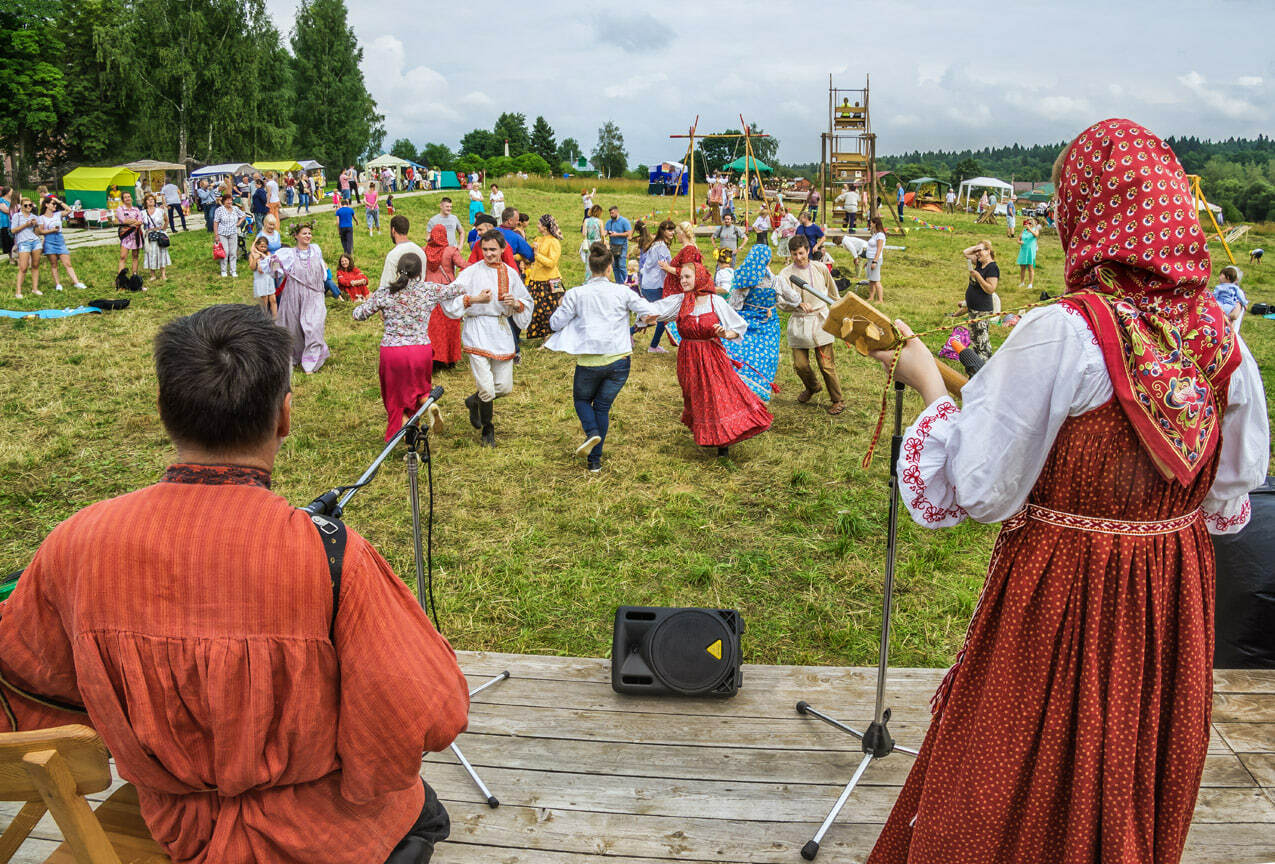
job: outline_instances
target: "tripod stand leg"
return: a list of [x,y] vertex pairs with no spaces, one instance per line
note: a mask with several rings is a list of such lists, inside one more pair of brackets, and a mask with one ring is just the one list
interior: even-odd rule
[[449,747],[456,756],[465,770],[476,785],[486,800],[486,802],[491,808],[495,808],[499,806],[499,801],[494,797],[456,744],[454,743]]
[[[499,806],[499,801],[491,793],[472,766],[455,743],[449,746],[470,777],[477,786],[490,807],[495,808]],[[469,694],[471,698],[478,693],[510,677],[509,671],[505,670],[497,676],[470,691]]]
[[851,779],[838,798],[833,807],[812,839],[801,850],[802,857],[808,861],[814,860],[818,852],[821,841],[844,806],[869,765],[875,757],[868,753],[862,760]]

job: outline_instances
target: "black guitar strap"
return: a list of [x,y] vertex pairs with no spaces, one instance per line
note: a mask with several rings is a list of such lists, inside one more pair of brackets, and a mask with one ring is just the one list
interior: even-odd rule
[[329,632],[330,641],[335,645],[335,627],[339,602],[344,557],[347,538],[347,528],[340,520],[312,513],[310,518],[320,536],[328,566],[332,593],[332,616]]

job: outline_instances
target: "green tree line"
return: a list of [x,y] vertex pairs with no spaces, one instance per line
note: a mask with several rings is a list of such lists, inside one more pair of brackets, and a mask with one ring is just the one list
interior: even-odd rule
[[269,18],[264,0],[11,0],[0,9],[0,89],[7,94],[6,111],[0,113],[0,145],[20,178],[58,173],[80,164],[113,164],[145,158],[182,162],[256,161],[289,158],[316,159],[327,166],[348,165],[382,145],[383,119],[365,85],[359,65],[363,55],[350,25],[344,0],[302,0],[286,42]]
[[[1262,135],[1254,139],[1234,138],[1218,141],[1193,137],[1167,137],[1165,142],[1173,149],[1187,173],[1200,175],[1205,198],[1222,208],[1226,221],[1275,221],[1275,139]],[[1045,182],[1050,179],[1053,164],[1066,142],[1027,146],[1016,144],[1004,147],[957,151],[914,151],[898,155],[878,157],[878,167],[895,171],[905,181],[924,176],[932,176],[956,184],[969,177],[989,175],[1004,179]],[[817,166],[803,166],[817,171]]]
[[[597,141],[589,154],[590,169],[580,170],[576,163],[585,153],[577,139],[567,137],[558,142],[554,129],[543,116],[537,116],[529,127],[525,113],[503,112],[497,119],[492,129],[474,129],[464,134],[454,150],[441,143],[431,142],[418,147],[408,138],[398,138],[391,147],[391,154],[438,169],[468,172],[484,171],[493,176],[519,172],[537,175],[595,173],[607,177],[648,178],[649,167],[640,163],[630,170],[622,133],[617,124],[609,120],[599,128]],[[742,139],[704,139],[697,142],[696,174],[702,180],[705,170],[712,174],[744,152]],[[753,138],[754,156],[765,163],[773,162],[780,142],[772,137]],[[750,134],[766,136],[755,124],[750,124]],[[739,134],[739,130],[726,130],[726,134]],[[504,155],[507,143],[510,156]],[[683,145],[672,144],[674,150]]]

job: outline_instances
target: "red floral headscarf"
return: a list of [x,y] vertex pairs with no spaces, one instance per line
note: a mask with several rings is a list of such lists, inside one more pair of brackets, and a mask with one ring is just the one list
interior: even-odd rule
[[703,260],[702,253],[694,244],[687,244],[674,255],[669,263],[677,272],[676,274],[666,273],[665,281],[663,287],[662,298],[681,293],[680,278],[679,274],[682,266],[687,263],[701,264]]
[[[682,315],[692,313],[696,298],[703,295],[712,295],[716,293],[716,287],[712,277],[701,263],[694,263],[695,271],[695,284],[692,291],[684,292],[681,310]],[[679,266],[679,275],[681,268]]]
[[1085,317],[1098,340],[1117,397],[1143,445],[1164,475],[1186,485],[1194,479],[1220,440],[1219,400],[1240,357],[1230,325],[1207,289],[1211,263],[1186,177],[1174,153],[1156,135],[1125,119],[1109,119],[1089,127],[1072,144],[1058,182],[1057,223],[1065,253],[1066,303]]

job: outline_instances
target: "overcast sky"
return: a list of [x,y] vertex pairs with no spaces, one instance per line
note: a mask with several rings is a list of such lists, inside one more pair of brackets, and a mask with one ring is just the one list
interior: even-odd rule
[[[589,153],[604,120],[620,125],[632,165],[681,158],[686,145],[666,136],[685,131],[698,113],[701,132],[739,126],[738,114],[780,138],[782,162],[816,161],[827,120],[828,74],[842,87],[861,87],[866,74],[871,74],[871,115],[880,153],[1053,142],[1072,136],[1090,123],[1107,116],[1127,116],[1159,133],[1221,138],[1275,133],[1275,3],[1270,0],[1209,0],[1194,3],[1097,0],[978,2],[770,2],[698,0],[673,4],[589,3],[542,0],[536,4],[491,2],[407,4],[391,0],[347,0],[352,24],[364,48],[364,76],[386,119],[386,146],[399,137],[455,147],[466,130],[491,127],[502,110],[545,116],[559,139],[574,136]],[[289,33],[296,0],[267,0],[282,33]]]

